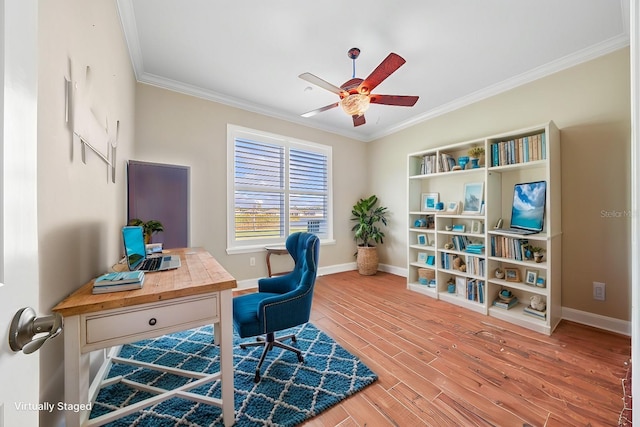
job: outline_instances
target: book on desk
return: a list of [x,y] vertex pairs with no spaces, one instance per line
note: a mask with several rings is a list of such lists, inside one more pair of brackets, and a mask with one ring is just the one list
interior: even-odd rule
[[93,285],[92,294],[98,294],[112,292],[140,289],[143,285],[145,276],[143,271],[125,271],[121,272],[115,272],[104,274],[95,279]]

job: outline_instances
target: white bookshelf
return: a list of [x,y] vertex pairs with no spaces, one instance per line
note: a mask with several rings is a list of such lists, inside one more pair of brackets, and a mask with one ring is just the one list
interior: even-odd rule
[[[502,319],[550,335],[561,319],[561,276],[560,143],[558,130],[552,121],[544,124],[501,134],[434,148],[409,154],[407,166],[408,174],[407,192],[409,225],[407,254],[408,266],[407,288],[421,294],[446,301],[480,313]],[[493,228],[501,217],[504,227],[509,227],[514,184],[535,181],[547,181],[544,228],[538,235],[515,236]],[[520,260],[492,254],[492,241],[503,239],[526,239],[531,245],[545,248],[543,262],[525,259]],[[475,169],[469,164],[462,170],[447,170],[437,161],[427,170],[423,165],[425,158],[453,158],[456,164],[461,156],[468,156],[467,149],[477,146],[485,147],[484,161]],[[484,207],[479,213],[461,213],[465,184],[482,184]],[[523,313],[532,296],[541,296],[548,306],[544,319]],[[518,304],[508,310],[496,307],[492,303],[505,288],[518,298]],[[439,201],[445,203],[444,211],[422,210],[423,195],[437,193]],[[495,277],[496,268],[517,270],[521,281],[509,281]],[[484,244],[482,253],[470,253],[458,246],[448,247],[455,242],[462,244]],[[433,269],[434,283],[420,281],[420,269]],[[544,286],[524,282],[529,271],[544,280]],[[502,147],[502,164],[493,164],[493,145]],[[454,213],[446,211],[449,202],[460,202],[460,212]],[[463,260],[466,270],[452,267],[456,258]],[[457,285],[451,293],[448,285],[452,281]],[[434,260],[433,266],[423,262],[430,257]],[[535,147],[538,152],[523,150],[528,146]],[[427,228],[415,222],[421,220],[427,223]],[[508,158],[518,162],[504,165]],[[466,293],[471,288],[476,288],[475,294]],[[544,133],[544,141],[536,136]],[[448,266],[442,259],[448,259]]]

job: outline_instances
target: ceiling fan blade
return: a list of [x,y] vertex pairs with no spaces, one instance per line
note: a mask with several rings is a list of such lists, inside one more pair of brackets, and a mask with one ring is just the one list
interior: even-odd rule
[[390,75],[406,62],[402,57],[394,53],[390,53],[378,66],[358,87],[358,92],[363,93],[369,93]]
[[305,113],[300,116],[307,118],[336,107],[340,104],[337,101],[336,103],[325,106]]
[[370,95],[370,102],[372,103],[388,105],[399,106],[406,106],[410,107],[414,105],[420,97],[416,96],[412,96],[390,95]]
[[352,115],[354,126],[355,127],[362,125],[366,123],[365,116],[363,115]]
[[341,96],[347,96],[349,93],[340,88],[310,73],[306,72],[299,75],[299,79],[300,78],[306,81],[324,89],[337,94]]

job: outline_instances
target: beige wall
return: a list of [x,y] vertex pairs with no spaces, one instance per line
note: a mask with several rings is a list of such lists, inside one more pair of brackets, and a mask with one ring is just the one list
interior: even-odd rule
[[[40,258],[40,312],[46,313],[67,295],[97,275],[107,270],[118,258],[121,252],[120,229],[126,219],[125,159],[130,156],[134,139],[134,107],[135,81],[114,0],[58,0],[39,2],[39,22],[38,157],[38,227]],[[91,106],[102,124],[107,120],[111,126],[120,121],[116,184],[107,182],[107,166],[93,153],[87,153],[87,165],[81,162],[79,143],[73,140],[65,121],[64,78],[70,79],[83,87],[86,66],[91,66],[92,90],[89,96]],[[41,349],[41,401],[57,402],[63,399],[63,339],[55,339]],[[40,425],[55,425],[63,415],[56,411],[52,414],[42,411]]]
[[[397,266],[406,266],[407,221],[406,210],[406,157],[408,153],[439,145],[464,141],[527,127],[553,120],[561,131],[563,259],[562,266],[562,306],[623,320],[630,321],[630,218],[623,215],[630,210],[630,100],[629,49],[624,49],[425,122],[371,143],[369,147],[369,166],[372,171],[369,190],[376,192],[383,203],[389,207],[393,218],[386,242],[381,251],[381,262]],[[606,282],[606,302],[592,300],[592,281]]]
[[[138,83],[136,93],[136,141],[134,159],[152,162],[185,165],[191,168],[190,242],[192,246],[202,246],[215,256],[238,281],[258,278],[266,275],[266,267],[263,260],[263,252],[255,253],[227,255],[226,248],[227,142],[227,124],[233,124],[267,132],[332,146],[333,153],[334,221],[334,235],[336,244],[321,246],[320,266],[331,266],[354,262],[355,243],[352,238],[350,221],[351,208],[357,199],[366,195],[368,184],[366,156],[367,147],[365,143],[291,123],[147,85]],[[257,257],[256,266],[250,267],[249,257]],[[273,257],[274,264],[278,262],[278,257]]]

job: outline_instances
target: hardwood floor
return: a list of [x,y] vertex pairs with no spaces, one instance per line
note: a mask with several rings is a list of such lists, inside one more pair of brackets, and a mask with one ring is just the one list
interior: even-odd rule
[[317,277],[311,322],[359,357],[380,376],[378,381],[334,407],[305,423],[305,427],[328,426],[569,426],[616,426],[623,407],[623,392],[621,380],[625,377],[631,350],[630,338],[565,321],[549,337],[406,290],[405,278],[381,272],[374,276],[360,276],[356,271]]

